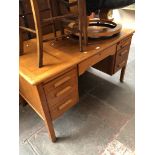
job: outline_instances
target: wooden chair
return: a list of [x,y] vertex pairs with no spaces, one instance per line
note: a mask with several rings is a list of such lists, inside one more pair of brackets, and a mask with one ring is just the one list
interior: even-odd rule
[[[50,18],[42,19],[40,18],[40,14],[39,7],[37,1],[38,0],[30,0],[31,7],[34,21],[35,29],[36,30],[27,27],[25,26],[19,26],[20,30],[19,29],[20,39],[20,55],[22,55],[24,54],[23,43],[23,35],[24,31],[35,34],[36,36],[37,43],[38,67],[42,67],[43,65],[43,42],[49,40],[43,40],[42,25],[42,23],[47,22],[53,23],[52,24],[52,30],[54,34],[54,38],[53,39],[61,38],[66,36],[69,34],[64,34],[64,28],[62,23],[61,31],[61,35],[59,36],[57,36],[56,32],[55,21],[59,21],[63,23],[65,22],[69,22],[71,21],[70,19],[72,16],[72,19],[78,20],[78,28],[76,31],[79,35],[79,43],[80,51],[83,51],[82,42],[82,36],[83,34],[84,38],[86,44],[85,33],[83,33],[85,30],[83,25],[87,25],[82,20],[84,14],[83,7],[84,9],[84,5],[83,0],[78,0],[71,3],[68,2],[64,0],[56,0],[56,2],[60,4],[60,3],[69,8],[76,5],[78,6],[78,14],[68,13],[63,15],[61,14],[61,10],[59,7],[59,14],[58,16],[54,16],[53,13],[53,4],[54,0],[47,0],[48,5],[50,10]],[[70,32],[75,33],[73,30]]]
[[[86,11],[85,2],[83,2],[83,0],[75,0],[70,2],[70,0],[69,1],[63,0],[56,0],[55,2],[57,3],[58,9],[58,16],[52,16],[49,18],[41,20],[44,22],[53,22],[54,25],[56,20],[60,22],[61,36],[56,36],[56,30],[54,27],[53,30],[55,38],[54,39],[65,37],[69,35],[69,33],[72,34],[78,33],[79,35],[79,43],[80,51],[83,51],[82,42],[82,36],[84,36],[84,40],[86,40],[85,37],[86,39],[84,32],[85,30],[84,25],[86,25],[83,19],[84,14],[86,18],[86,12],[85,13],[84,10],[85,7],[85,11]],[[78,11],[76,15],[76,13],[71,13],[69,12],[65,14],[64,15],[63,8],[60,8],[61,5],[67,8],[70,8],[76,6],[78,7]],[[78,29],[70,29],[69,27],[63,26],[67,23],[70,23],[74,21],[75,23],[76,19],[78,24]],[[50,6],[53,6],[52,1],[55,1],[53,0],[51,1],[49,0],[50,4]],[[65,35],[64,30],[68,30],[68,34],[66,34]],[[51,9],[53,9],[52,7]]]

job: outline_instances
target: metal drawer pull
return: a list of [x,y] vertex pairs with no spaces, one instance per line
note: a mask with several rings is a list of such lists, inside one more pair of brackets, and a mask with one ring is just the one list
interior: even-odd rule
[[60,96],[71,89],[73,87],[69,86],[65,88],[64,89],[57,93],[56,92],[56,97],[59,97]]
[[125,61],[124,61],[118,65],[118,68],[120,68],[124,66],[125,65]]
[[62,79],[56,83],[55,82],[54,86],[56,89],[57,87],[71,79],[72,78],[68,76]]
[[60,110],[61,110],[71,103],[72,101],[72,99],[70,99],[67,101],[62,105],[57,108]]
[[120,56],[122,56],[127,53],[128,53],[128,52],[127,48],[126,50],[120,53]]

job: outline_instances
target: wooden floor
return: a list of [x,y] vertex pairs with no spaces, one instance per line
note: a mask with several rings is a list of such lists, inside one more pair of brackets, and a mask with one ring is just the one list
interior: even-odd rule
[[[127,29],[123,29],[119,35],[112,38],[101,41],[98,43],[91,41],[91,45],[87,46],[89,47],[84,47],[84,52],[80,52],[79,50],[78,41],[74,40],[66,39],[62,41],[58,41],[53,43],[50,41],[44,43],[44,65],[42,68],[38,68],[37,65],[37,60],[36,43],[36,39],[32,39],[27,41],[25,41],[24,50],[25,54],[21,56],[20,57],[20,76],[21,76],[29,82],[29,83],[34,85],[39,83],[49,78],[59,74],[73,66],[94,55],[110,46],[114,44],[125,37],[128,33],[129,34],[133,33],[133,30]],[[48,34],[50,35],[48,35],[43,37],[47,38],[52,34]]]

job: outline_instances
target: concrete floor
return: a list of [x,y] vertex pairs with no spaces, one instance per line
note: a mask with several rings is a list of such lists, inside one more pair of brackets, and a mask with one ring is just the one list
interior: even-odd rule
[[134,108],[135,110],[134,101],[135,94],[134,81],[134,64],[134,42],[131,45],[129,58],[124,83],[119,83],[119,78],[120,72],[117,73],[112,77],[95,70],[91,68],[91,69],[79,78],[79,85],[80,99],[79,103],[54,122],[55,129],[58,140],[56,143],[53,143],[49,140],[47,131],[42,120],[37,115],[28,105],[24,107],[20,106],[20,117],[19,124],[20,122],[19,131],[20,129],[19,137],[20,135],[19,141],[20,155],[133,155],[135,148],[135,140],[134,129],[135,123]]

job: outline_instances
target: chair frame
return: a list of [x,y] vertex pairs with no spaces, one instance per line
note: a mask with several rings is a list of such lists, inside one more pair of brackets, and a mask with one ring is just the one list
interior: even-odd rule
[[[61,22],[63,19],[67,19],[67,17],[72,17],[76,15],[72,14],[69,14],[57,16],[53,16],[53,12],[52,3],[54,0],[47,0],[50,11],[50,15],[51,17],[47,19],[41,19],[40,16],[39,6],[38,5],[37,0],[30,0],[30,1],[32,12],[35,28],[35,30],[28,28],[24,26],[19,26],[20,30],[19,29],[20,39],[20,55],[23,55],[24,53],[24,49],[23,44],[24,40],[23,39],[23,35],[24,31],[31,33],[33,33],[36,35],[37,45],[37,65],[39,68],[43,66],[43,42],[46,40],[43,40],[43,35],[41,25],[42,22],[45,22],[50,21],[52,24],[52,28],[54,35],[55,41],[57,38],[56,34],[55,21],[58,20]],[[65,2],[67,1],[61,0],[57,0],[60,2],[65,3],[70,7],[75,6],[73,5],[78,5],[78,16],[77,14],[78,21],[78,25],[79,41],[79,45],[81,53],[83,50],[82,38],[84,38],[84,44],[87,45],[87,20],[82,20],[83,18],[87,19],[86,12],[86,2],[82,0],[78,0],[74,2],[70,3]],[[61,37],[68,36],[64,34],[64,30],[65,29],[61,28]]]

